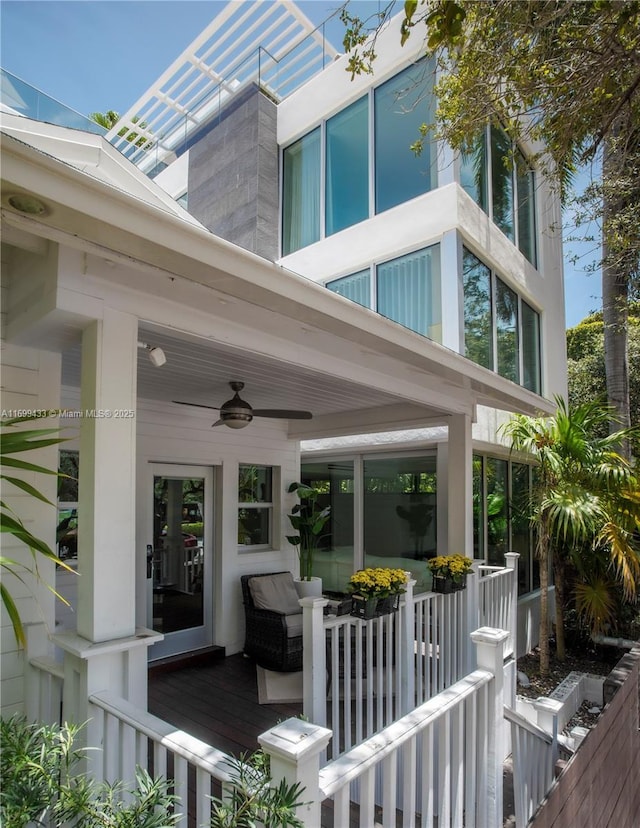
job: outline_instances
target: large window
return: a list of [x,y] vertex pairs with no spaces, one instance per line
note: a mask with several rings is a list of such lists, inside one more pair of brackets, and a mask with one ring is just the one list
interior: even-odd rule
[[371,277],[370,270],[368,269],[327,283],[327,287],[332,291],[349,299],[365,307],[371,307]]
[[326,235],[330,235],[369,217],[368,178],[369,159],[368,154],[368,99],[364,97],[329,120],[326,125],[326,194],[325,219]]
[[272,468],[267,466],[247,465],[240,465],[239,469],[238,490],[238,547],[269,547],[271,543],[271,532],[273,507],[272,498]]
[[318,504],[322,507],[331,506],[329,521],[324,529],[321,541],[321,547],[314,556],[313,574],[323,579],[323,591],[344,592],[349,578],[354,570],[354,461],[349,459],[311,462],[302,464],[301,476],[302,482],[317,489],[320,493]]
[[393,260],[377,267],[377,308],[378,312],[412,330],[437,341],[441,341],[441,311],[439,245],[431,247]]
[[436,523],[437,501],[436,454],[432,454],[350,459],[320,460],[302,463],[301,481],[320,490],[320,503],[331,506],[331,516],[323,542],[323,547],[314,558],[314,574],[322,577],[324,591],[345,592],[351,573],[364,566],[401,568],[410,571],[417,581],[416,590],[423,591],[430,588],[430,579],[425,560],[436,553]]
[[510,140],[501,128],[493,124],[479,137],[467,151],[461,154],[460,175],[460,185],[493,220],[509,239],[515,242],[525,257],[536,266],[536,221],[535,176],[524,155]]
[[493,328],[491,282],[491,271],[476,257],[465,249],[463,259],[464,311],[464,332],[465,356],[474,362],[487,368],[493,369]]
[[474,455],[473,462],[474,538],[474,557],[492,565],[505,566],[505,552],[519,552],[518,571],[519,595],[539,587],[539,564],[534,555],[535,541],[531,523],[529,519],[534,467],[524,464],[490,456]]
[[375,291],[374,308],[377,312],[410,329],[439,342],[442,336],[441,324],[442,318],[440,258],[439,244],[423,249],[375,266],[370,269],[326,283],[329,289],[365,306],[371,306],[370,278],[373,271]]
[[409,68],[377,88],[374,93],[375,139],[375,177],[376,213],[382,212],[432,189],[435,184],[435,142],[427,141],[422,153],[418,157],[408,149],[418,138],[420,125],[434,122],[434,97],[432,93],[431,79],[433,71],[432,64],[425,62]]
[[520,378],[519,365],[518,316],[518,295],[500,280],[496,278],[496,313],[497,373],[514,382],[518,383]]
[[463,254],[464,329],[465,354],[468,358],[537,393],[541,393],[540,322],[539,314],[466,248]]
[[523,301],[521,305],[522,311],[522,342],[523,364],[523,377],[522,384],[528,389],[537,393],[541,392],[540,326],[540,319],[539,314]]
[[319,127],[283,151],[283,191],[282,250],[283,256],[320,239],[320,130]]
[[[434,120],[434,62],[423,61],[408,68],[330,118],[326,122],[283,150],[282,225],[282,256],[287,255],[324,237],[333,234],[428,191],[436,186],[436,143],[428,137],[419,156],[408,149],[418,138],[420,125]],[[368,198],[375,191],[375,199]]]

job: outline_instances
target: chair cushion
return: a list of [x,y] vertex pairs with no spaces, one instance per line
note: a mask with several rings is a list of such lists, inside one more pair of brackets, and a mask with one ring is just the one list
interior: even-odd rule
[[301,613],[298,596],[293,581],[293,575],[289,572],[254,577],[249,580],[249,587],[255,607],[259,609],[269,610],[286,616]]
[[303,635],[303,616],[301,612],[300,613],[285,616],[284,621],[285,621],[287,638],[294,638]]

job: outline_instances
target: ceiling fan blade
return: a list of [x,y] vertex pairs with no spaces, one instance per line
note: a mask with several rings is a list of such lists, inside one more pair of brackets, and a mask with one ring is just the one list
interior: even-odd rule
[[211,427],[213,428],[214,427],[220,426],[225,424],[225,422],[223,419],[219,419],[219,420],[213,423]]
[[201,408],[215,410],[217,411],[220,410],[219,407],[211,406],[183,401],[172,400],[173,403],[178,404]]
[[252,416],[271,418],[300,419],[311,419],[312,415],[311,412],[299,410],[273,409],[252,409]]

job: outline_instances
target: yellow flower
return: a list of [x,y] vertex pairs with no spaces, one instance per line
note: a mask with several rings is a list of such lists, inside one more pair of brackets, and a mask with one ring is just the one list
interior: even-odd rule
[[386,597],[404,592],[408,574],[404,570],[379,567],[356,571],[350,578],[348,588],[351,592],[359,594],[366,598],[377,597]]

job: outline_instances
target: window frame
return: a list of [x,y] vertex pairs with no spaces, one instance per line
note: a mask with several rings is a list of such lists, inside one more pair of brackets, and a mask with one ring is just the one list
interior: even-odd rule
[[[367,220],[394,208],[393,206],[377,211],[376,176],[375,96],[376,91],[400,76],[415,69],[417,63],[409,63],[373,85],[362,94],[355,97],[336,111],[322,118],[312,127],[279,148],[280,171],[279,240],[280,257],[285,257]],[[366,99],[368,114],[367,121],[368,139],[366,149],[368,157],[367,170],[368,192],[368,211],[365,218],[328,233],[326,220],[327,206],[327,124],[349,108]],[[320,148],[319,175],[320,183],[319,206],[319,237],[314,241],[284,252],[285,216],[285,152],[298,143],[319,130]],[[438,188],[437,140],[430,136],[428,146],[423,149],[422,157],[430,159],[429,167],[431,172],[429,188],[398,203],[403,204]],[[425,73],[429,73],[428,59],[425,59]],[[433,70],[433,80],[432,91],[435,84],[435,70]]]
[[[275,488],[278,476],[274,465],[261,463],[238,463],[238,475],[237,508],[236,513],[237,517],[236,534],[239,535],[240,523],[240,510],[247,510],[263,511],[267,513],[268,530],[268,539],[266,543],[252,544],[243,544],[238,541],[237,546],[238,552],[244,553],[268,551],[274,548],[274,536],[275,532],[274,525]],[[252,501],[241,501],[239,488],[240,488],[242,470],[251,468],[268,470],[270,474],[271,501],[256,500]]]
[[[490,266],[463,240],[462,249],[463,264],[461,269],[463,274],[462,295],[462,355],[471,360],[467,355],[465,342],[466,326],[464,311],[465,300],[464,289],[464,257],[467,253],[490,272],[490,283],[492,355],[492,365],[490,370],[499,375],[505,376],[499,372],[498,351],[497,311],[496,306],[498,287],[498,282],[515,295],[517,300],[516,309],[517,320],[516,331],[518,386],[542,396],[544,389],[542,355],[543,351],[542,340],[542,314],[529,299],[525,299],[519,289],[511,284],[507,279]],[[525,374],[523,316],[523,309],[524,305],[534,315],[537,321],[536,327],[537,341],[537,366],[538,374],[537,379],[538,391],[524,384]]]

